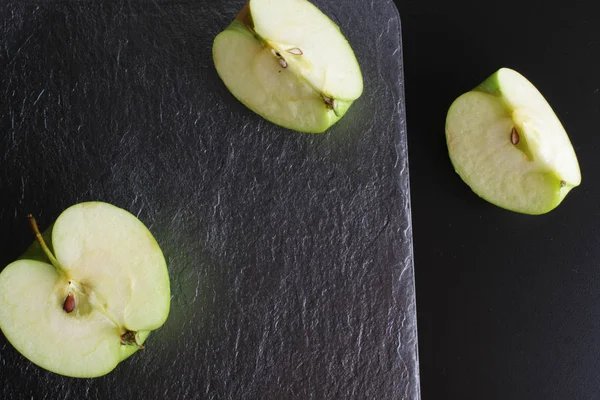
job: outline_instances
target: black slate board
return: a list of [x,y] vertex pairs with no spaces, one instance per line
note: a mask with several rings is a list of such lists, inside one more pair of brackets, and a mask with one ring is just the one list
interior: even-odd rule
[[16,2],[0,8],[0,92],[3,98],[0,107],[0,266],[17,258],[33,240],[24,216],[32,211],[43,229],[67,207],[80,201],[104,200],[133,212],[151,229],[166,255],[171,278],[172,306],[167,324],[148,338],[146,349],[120,364],[115,371],[102,378],[77,380],[61,377],[38,368],[16,352],[0,334],[0,399],[52,398],[279,399],[419,399],[416,322],[399,14],[391,1],[314,1],[341,27],[356,51],[365,78],[365,92],[341,121],[323,135],[300,134],[269,124],[237,102],[218,79],[211,60],[212,38],[233,20],[244,1],[196,1],[171,2]]

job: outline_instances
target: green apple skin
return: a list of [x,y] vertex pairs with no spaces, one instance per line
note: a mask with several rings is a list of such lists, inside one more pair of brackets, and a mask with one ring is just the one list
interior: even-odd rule
[[[456,172],[475,193],[488,202],[511,211],[534,215],[544,214],[556,208],[570,191],[581,183],[581,176],[576,155],[568,136],[555,113],[539,91],[525,77],[513,70],[503,67],[472,90],[457,98],[449,109],[446,121],[446,139],[450,158]],[[511,134],[513,127],[518,136],[518,141]]]
[[[152,235],[139,219],[128,212],[107,203],[87,202],[67,208],[41,236],[60,264],[60,268],[56,268],[38,242],[34,242],[19,259],[5,267],[0,274],[0,329],[15,349],[35,364],[54,373],[75,378],[91,378],[105,375],[138,350],[151,332],[164,324],[170,310],[170,287],[168,273],[163,254]],[[74,312],[68,313],[63,309],[64,301],[69,292],[75,292],[76,306]],[[121,335],[128,331],[135,332],[135,343],[121,344]]]
[[231,24],[215,38],[213,45],[213,58],[216,70],[227,88],[239,101],[268,121],[292,130],[308,133],[321,133],[341,119],[356,99],[362,94],[363,84],[360,68],[353,51],[337,25],[307,0],[251,0]]

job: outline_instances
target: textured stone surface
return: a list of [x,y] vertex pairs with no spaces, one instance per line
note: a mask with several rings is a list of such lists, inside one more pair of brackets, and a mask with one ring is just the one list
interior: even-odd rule
[[299,134],[270,124],[238,103],[219,80],[210,58],[213,37],[233,20],[244,1],[121,2],[108,5],[97,2],[12,3],[0,9],[0,89],[2,96],[0,111],[0,266],[17,258],[33,240],[24,216],[34,212],[43,230],[66,207],[84,200],[105,200],[135,213],[152,231],[168,259],[172,289],[172,309],[166,325],[149,337],[145,348],[103,378],[78,380],[58,376],[38,368],[16,352],[0,334],[0,399],[126,398],[207,399],[419,399],[416,324],[408,166],[399,16],[392,1],[314,1],[339,25],[355,49],[365,80],[365,92],[339,123],[322,135]]

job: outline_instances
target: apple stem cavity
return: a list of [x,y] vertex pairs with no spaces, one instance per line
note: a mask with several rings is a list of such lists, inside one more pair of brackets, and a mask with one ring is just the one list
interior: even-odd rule
[[60,265],[58,261],[54,256],[46,244],[39,230],[39,228],[35,219],[30,213],[27,217],[38,242],[51,263],[59,272],[64,273],[64,269]]

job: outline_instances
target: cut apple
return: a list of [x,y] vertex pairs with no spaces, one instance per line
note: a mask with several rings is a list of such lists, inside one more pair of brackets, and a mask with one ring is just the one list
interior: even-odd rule
[[231,25],[215,38],[213,46],[213,58],[217,72],[231,93],[246,106],[269,121],[287,128],[303,132],[316,133],[323,132],[342,117],[353,102],[362,94],[363,82],[359,65],[351,47],[337,25],[311,3],[305,0],[250,0]]
[[35,220],[31,222],[38,239],[20,259],[8,265],[0,275],[0,327],[8,340],[18,351],[35,364],[55,373],[72,377],[97,377],[110,372],[120,362],[141,348],[149,333],[163,325],[168,315],[170,306],[170,288],[168,272],[162,252],[152,235],[138,219],[127,211],[106,203],[90,202],[77,204],[64,211],[45,235],[40,236]]
[[581,176],[577,158],[568,136],[559,120],[540,92],[524,77],[512,69],[502,68],[473,90],[464,94],[454,101],[447,114],[446,127],[446,139],[451,161],[456,171],[475,193],[486,200],[505,209],[528,214],[543,214],[558,206],[570,190],[580,184]]

